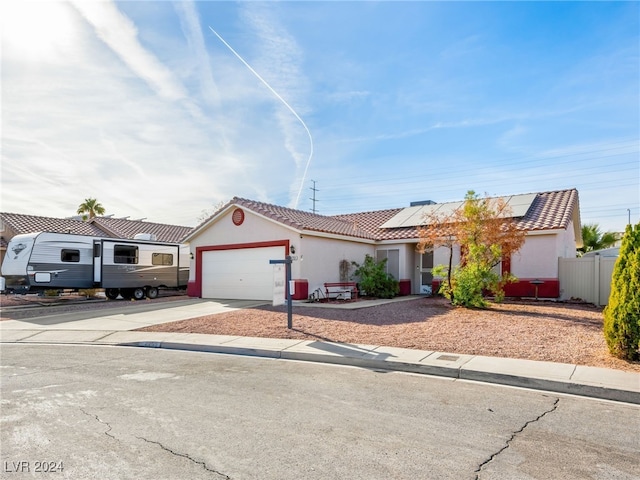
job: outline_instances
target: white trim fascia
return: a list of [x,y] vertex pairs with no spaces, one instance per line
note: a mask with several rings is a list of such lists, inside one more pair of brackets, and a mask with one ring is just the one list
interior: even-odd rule
[[[419,243],[421,238],[416,237],[415,238],[395,239],[388,239],[376,241],[376,242],[381,245],[406,244]],[[553,235],[560,234],[566,231],[566,229],[558,228],[560,229],[536,230],[526,232],[526,236]]]
[[238,208],[241,208],[250,212],[254,215],[262,219],[274,224],[292,231],[296,233],[301,234],[303,231],[279,221],[275,220],[274,219],[259,213],[247,207],[241,205],[237,205]]
[[274,219],[256,212],[240,205],[239,208],[244,208],[250,211],[257,216],[277,225],[288,229],[300,235],[314,236],[318,237],[335,239],[339,240],[350,241],[358,243],[363,243],[372,244],[376,243],[376,240],[357,237],[346,235],[323,232],[307,229],[306,228],[300,229],[296,228]]
[[354,242],[355,243],[361,243],[374,245],[380,243],[374,239],[370,239],[331,233],[305,229],[305,230],[300,231],[300,235],[312,236],[324,238]]
[[537,230],[532,231],[528,231],[526,232],[526,236],[532,236],[549,235],[553,235],[560,234],[566,231],[567,230],[561,228],[559,229]]
[[420,239],[418,238],[407,238],[403,239],[394,239],[380,240],[376,242],[377,244],[382,245],[386,245],[407,244],[415,244],[419,243]]
[[219,220],[223,213],[229,211],[233,207],[238,205],[236,204],[232,204],[217,212],[210,218],[195,229],[187,236],[182,239],[182,242],[186,242],[190,241],[208,228]]
[[234,208],[240,208],[262,219],[293,232],[301,236],[313,236],[360,243],[374,244],[378,241],[371,239],[366,239],[345,235],[335,234],[305,229],[299,229],[259,213],[241,204],[234,203],[219,212],[207,222],[201,226],[198,230],[193,232],[183,240],[185,242],[191,240],[197,233],[205,230],[221,219],[229,211]]

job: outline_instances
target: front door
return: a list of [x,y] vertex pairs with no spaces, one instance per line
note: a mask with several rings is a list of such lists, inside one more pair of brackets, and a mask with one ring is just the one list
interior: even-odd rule
[[432,275],[434,257],[433,255],[433,251],[427,251],[420,255],[420,276],[421,280],[420,291],[421,294],[432,294],[432,290],[433,274]]

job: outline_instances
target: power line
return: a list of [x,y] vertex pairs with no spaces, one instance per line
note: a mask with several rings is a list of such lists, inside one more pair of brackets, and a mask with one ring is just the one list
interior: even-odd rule
[[316,182],[315,180],[311,180],[312,183],[313,181],[313,187],[311,187],[311,189],[313,192],[313,197],[309,199],[311,199],[313,203],[312,210],[312,211],[315,215],[317,212],[316,206],[316,202],[318,201],[316,198],[316,192],[319,191],[319,190],[315,188],[316,184]]

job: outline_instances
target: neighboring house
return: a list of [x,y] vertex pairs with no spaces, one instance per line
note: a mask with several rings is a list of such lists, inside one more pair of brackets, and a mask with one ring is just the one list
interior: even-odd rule
[[593,250],[583,254],[581,258],[588,258],[593,257],[598,255],[602,257],[619,257],[620,246],[616,246],[608,248],[599,250]]
[[192,227],[176,226],[149,222],[138,220],[131,220],[120,218],[114,218],[110,216],[98,217],[85,221],[78,218],[65,219],[10,213],[0,213],[0,245],[1,261],[4,257],[8,243],[15,235],[29,233],[40,232],[66,233],[111,238],[132,239],[136,234],[145,233],[155,235],[156,241],[178,243],[185,236],[192,231]]
[[[190,271],[189,295],[197,297],[239,299],[272,299],[274,267],[268,261],[292,256],[292,278],[306,280],[309,294],[323,287],[323,283],[340,281],[340,264],[343,260],[362,263],[367,253],[377,259],[387,258],[387,271],[397,279],[410,284],[410,293],[429,293],[434,282],[431,272],[434,265],[448,263],[449,251],[444,247],[422,254],[416,250],[419,241],[418,228],[424,221],[424,212],[440,209],[451,211],[463,202],[436,204],[426,202],[402,208],[332,216],[325,216],[236,197],[184,238],[190,245],[193,259]],[[503,197],[513,209],[513,216],[519,227],[527,231],[526,242],[519,252],[500,266],[502,272],[509,271],[519,278],[519,282],[508,286],[506,293],[511,296],[533,296],[537,286],[539,297],[557,298],[561,295],[558,277],[558,258],[574,258],[581,241],[578,191],[566,190]],[[454,266],[460,262],[460,248],[454,248]],[[530,281],[545,282],[536,286]]]

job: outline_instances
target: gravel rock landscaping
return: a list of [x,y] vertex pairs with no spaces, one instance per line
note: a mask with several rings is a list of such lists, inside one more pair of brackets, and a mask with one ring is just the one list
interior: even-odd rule
[[293,330],[287,330],[286,307],[263,306],[148,327],[142,331],[180,332],[277,338],[318,340],[362,344],[390,346],[455,353],[527,359],[584,365],[640,372],[640,362],[628,362],[610,356],[602,332],[603,324],[602,309],[588,304],[578,304],[544,301],[507,301],[484,310],[468,309],[451,306],[444,298],[432,297],[415,299],[354,310],[300,306],[293,306]]

